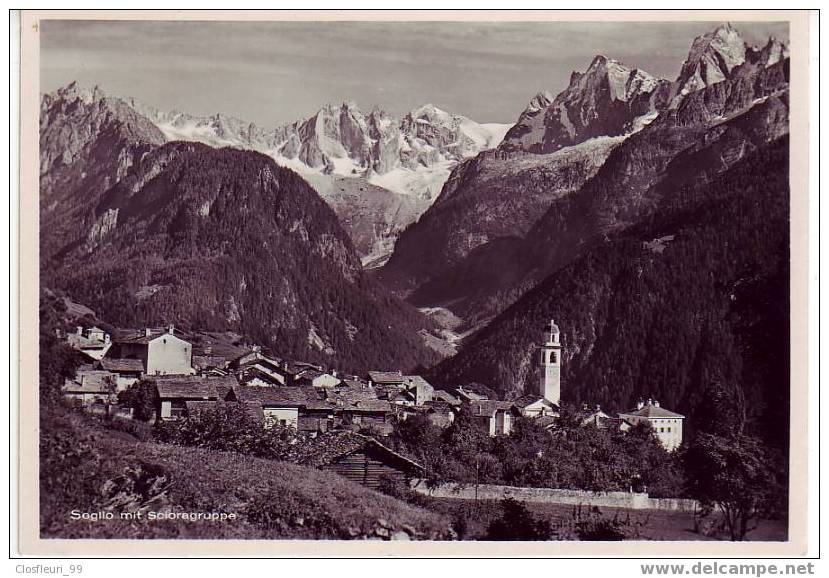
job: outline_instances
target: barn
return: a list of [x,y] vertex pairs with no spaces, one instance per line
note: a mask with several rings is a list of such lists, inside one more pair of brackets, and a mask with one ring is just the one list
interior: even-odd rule
[[336,473],[350,480],[376,490],[389,481],[406,485],[412,479],[423,477],[425,470],[420,464],[390,449],[373,438],[352,432],[337,432],[319,436],[314,447],[303,463]]

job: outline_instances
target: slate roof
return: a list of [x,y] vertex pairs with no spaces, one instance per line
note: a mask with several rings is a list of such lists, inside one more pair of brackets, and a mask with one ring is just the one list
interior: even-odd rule
[[235,376],[215,377],[185,376],[155,376],[151,379],[155,382],[160,397],[165,398],[217,399],[223,399],[232,390],[239,386]]
[[90,339],[84,336],[73,333],[66,335],[67,343],[72,347],[78,349],[103,349],[108,346],[108,343],[97,339]]
[[95,384],[104,383],[105,379],[110,377],[115,379],[116,375],[108,371],[99,369],[90,369],[86,368],[86,369],[76,371],[76,377],[74,381],[79,384],[83,382],[87,384]]
[[368,383],[361,380],[355,377],[356,378],[342,378],[342,385],[349,388],[358,389],[368,389]]
[[392,409],[392,405],[389,401],[383,400],[359,400],[342,408],[346,411],[360,413],[391,413]]
[[496,400],[480,400],[470,402],[470,406],[472,410],[473,415],[483,417],[491,417],[499,410],[509,411],[513,407],[513,403]]
[[224,368],[228,362],[226,357],[219,355],[198,355],[194,354],[192,357],[192,363],[193,367],[198,369],[213,368]]
[[429,382],[419,375],[404,375],[404,385],[408,388],[410,388],[418,386],[433,387]]
[[524,408],[537,402],[541,401],[545,405],[549,407],[554,407],[554,404],[548,400],[540,396],[536,395],[525,395],[513,401],[514,405],[519,408]]
[[459,397],[472,401],[478,401],[487,400],[487,397],[474,391],[461,386],[455,389],[455,390]]
[[360,401],[378,400],[377,392],[372,388],[350,387],[342,387],[340,388],[328,388],[324,394],[325,398],[336,404],[350,405]]
[[395,385],[404,383],[404,377],[401,372],[375,371],[369,371],[368,374],[371,380],[375,383],[383,385]]
[[556,423],[557,418],[553,416],[539,416],[533,419],[536,424],[542,427],[548,428]]
[[116,372],[144,372],[144,366],[142,360],[138,359],[108,358],[106,357],[100,360],[101,367],[106,370]]
[[108,386],[102,381],[94,381],[83,384],[73,380],[65,380],[62,390],[66,393],[76,393],[80,394],[85,393],[95,393],[106,394],[110,393]]
[[461,401],[456,397],[450,393],[444,390],[435,390],[433,393],[433,398],[437,401],[442,401],[454,406],[460,405]]
[[328,409],[333,406],[321,399],[318,392],[313,388],[307,387],[273,386],[258,387],[254,386],[236,386],[235,391],[240,401],[249,402],[258,402],[261,406],[294,407],[304,407],[310,409]]
[[257,420],[265,419],[261,405],[255,402],[228,402],[220,400],[188,400],[184,402],[189,416],[205,409],[233,406],[243,407],[250,416]]
[[[146,335],[145,330],[131,330],[118,333],[113,339],[116,343],[131,344],[147,344],[156,339],[165,335],[170,335],[165,327],[164,329],[150,329],[150,335]],[[174,332],[172,336],[176,337],[185,341],[182,337]]]
[[678,418],[683,419],[685,416],[671,411],[659,406],[651,404],[647,404],[642,408],[618,414],[622,417],[627,416],[632,416],[648,418]]
[[299,463],[316,467],[322,467],[333,463],[356,451],[370,447],[382,455],[416,472],[424,472],[425,468],[412,459],[387,447],[373,438],[349,431],[340,431],[319,435],[309,446],[305,455]]
[[601,429],[620,429],[624,423],[628,423],[628,425],[632,425],[625,420],[621,418],[607,416],[609,417],[599,417],[596,423],[597,427]]

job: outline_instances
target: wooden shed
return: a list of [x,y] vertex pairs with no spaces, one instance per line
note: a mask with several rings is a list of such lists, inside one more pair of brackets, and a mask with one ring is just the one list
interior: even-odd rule
[[352,432],[338,432],[318,437],[318,450],[306,461],[311,465],[336,473],[350,480],[374,489],[380,488],[383,478],[406,485],[412,479],[423,477],[424,469],[421,465],[383,445],[375,439]]

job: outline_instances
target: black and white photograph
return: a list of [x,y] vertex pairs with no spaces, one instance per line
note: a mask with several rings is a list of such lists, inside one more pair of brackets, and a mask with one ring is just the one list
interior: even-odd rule
[[596,11],[579,20],[557,19],[554,12],[544,18],[407,19],[282,19],[106,18],[37,18],[35,86],[37,188],[20,190],[36,204],[37,248],[31,250],[38,324],[33,371],[19,377],[36,402],[36,456],[36,534],[40,542],[84,540],[438,541],[446,551],[463,542],[542,542],[548,556],[572,542],[787,544],[804,490],[793,484],[793,442],[803,408],[792,396],[806,387],[792,377],[805,327],[792,322],[803,265],[792,256],[796,201],[792,130],[795,43],[792,17],[613,20]]

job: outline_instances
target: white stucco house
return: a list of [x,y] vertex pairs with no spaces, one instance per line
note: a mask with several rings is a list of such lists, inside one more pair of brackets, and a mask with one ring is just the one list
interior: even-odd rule
[[112,357],[122,359],[137,359],[142,361],[144,368],[144,374],[149,376],[158,375],[194,375],[195,371],[192,366],[192,344],[176,335],[172,325],[165,330],[144,329],[140,332],[121,337],[116,340]]
[[683,424],[684,416],[661,407],[659,401],[650,400],[638,402],[636,409],[626,412],[620,413],[619,417],[633,426],[643,423],[649,423],[658,439],[668,451],[674,451],[681,445],[683,437]]

